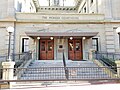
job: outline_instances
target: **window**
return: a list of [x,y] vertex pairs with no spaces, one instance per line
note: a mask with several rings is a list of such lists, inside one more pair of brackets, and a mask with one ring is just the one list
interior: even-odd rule
[[53,45],[53,42],[49,41],[48,42],[48,51],[52,51],[53,50],[53,46],[52,48]]
[[69,49],[70,51],[74,50],[73,46],[73,42],[69,42]]
[[118,33],[119,37],[119,49],[120,47],[120,33]]
[[46,49],[45,50],[46,46],[46,43],[47,42],[43,41],[41,43],[41,51],[45,51]]
[[59,6],[59,0],[54,0],[54,4],[55,6]]
[[29,50],[29,38],[22,38],[22,52],[28,52]]
[[84,13],[86,13],[86,7],[84,7]]
[[87,10],[86,1],[81,9],[82,11],[82,13],[86,13],[87,11]]
[[90,6],[92,6],[94,2],[94,0],[90,0]]
[[97,51],[98,51],[98,38],[92,38],[92,48]]
[[17,12],[21,12],[22,8],[22,3],[18,2],[17,3],[17,9],[16,7]]
[[80,50],[80,42],[78,40],[76,43],[75,50],[78,51]]
[[91,0],[91,5],[93,2],[93,0]]

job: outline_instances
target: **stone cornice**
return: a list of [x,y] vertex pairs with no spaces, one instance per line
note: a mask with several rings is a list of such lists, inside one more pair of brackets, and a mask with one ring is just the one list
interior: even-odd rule
[[1,20],[0,18],[0,22],[15,22],[17,20],[14,18],[2,18]]
[[110,23],[111,25],[111,23],[115,24],[113,23],[117,24],[120,23],[120,19],[116,20],[112,19],[105,19],[104,14],[78,14],[74,13],[70,14],[59,14],[53,13],[49,14],[45,13],[16,13],[16,19],[14,18],[8,17],[1,19],[0,18],[0,22],[13,22],[28,23],[47,23],[62,24],[103,24],[107,23],[105,24]]
[[70,14],[61,14],[49,13],[51,14],[43,13],[16,13],[16,16],[17,22],[29,22],[44,23],[70,23],[74,24],[81,23],[86,23],[84,24],[89,23],[96,23],[94,24],[100,23],[104,23],[104,15],[102,14],[78,14],[74,13]]
[[17,20],[18,24],[19,22],[22,23],[43,23],[56,24],[104,24],[104,21],[76,21],[78,22],[74,21],[48,21],[34,20]]

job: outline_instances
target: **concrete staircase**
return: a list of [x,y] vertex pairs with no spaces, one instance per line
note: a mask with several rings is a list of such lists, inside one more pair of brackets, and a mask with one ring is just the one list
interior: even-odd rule
[[[25,80],[44,80],[48,79],[46,80],[61,79],[66,79],[65,74],[65,72],[62,60],[49,60],[51,61],[47,60],[36,60],[32,62],[31,61],[30,65],[29,65],[27,70],[25,70],[20,79]],[[70,67],[68,71],[69,71],[69,79],[97,79],[110,78],[110,76],[109,75],[105,73],[103,69],[98,67],[96,64],[91,61],[86,61],[84,60],[80,61],[76,61],[66,60],[66,66],[69,67]],[[89,68],[92,67],[94,68]]]
[[[46,67],[65,67],[63,65],[63,61],[61,60],[36,60],[34,61],[27,67],[32,68]],[[93,67],[91,66],[96,67],[97,65],[91,61],[86,60],[76,61],[66,60],[66,66],[69,67]]]

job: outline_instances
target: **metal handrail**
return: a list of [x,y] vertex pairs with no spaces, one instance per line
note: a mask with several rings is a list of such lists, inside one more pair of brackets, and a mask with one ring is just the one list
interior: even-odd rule
[[120,54],[118,53],[111,53],[100,51],[96,51],[95,54],[98,54],[103,55],[101,56],[114,60],[112,61],[119,60],[120,58]]
[[116,62],[115,61],[113,57],[111,61],[110,56],[107,55],[112,55],[114,58],[114,55],[120,55],[120,54],[115,54],[107,53],[103,52],[105,53],[101,52],[96,52],[94,53],[95,55],[95,59],[99,60],[108,65],[112,67],[113,65],[110,63],[104,60],[101,59],[107,59],[112,62]]
[[68,68],[66,67],[66,63],[64,53],[63,51],[63,63],[65,72],[65,76],[68,81],[69,75]]
[[66,63],[64,53],[63,51],[63,63],[64,67],[66,67]]
[[[118,72],[117,71],[117,67],[114,60],[111,61],[108,56],[108,54],[115,56],[113,55],[119,55],[117,54],[110,53],[100,52],[96,52],[94,53],[95,55],[95,59],[99,60],[99,62],[103,64],[103,65],[108,67],[109,68],[113,67],[111,68],[113,69],[109,69],[114,73]],[[109,61],[113,62],[115,64],[111,64]],[[108,59],[108,61],[106,60],[103,59]],[[108,57],[103,57],[106,56]]]
[[[72,80],[76,80],[74,81],[79,80],[100,80],[104,79],[105,80],[111,80],[111,79],[115,80],[113,79],[118,80],[116,79],[120,80],[119,74],[118,76],[117,76],[111,72],[110,73],[107,69],[109,68],[107,67],[67,67],[69,70],[69,77],[67,80],[65,75],[64,77],[64,67],[40,67],[36,68],[3,68],[5,69],[1,68],[0,70],[3,70],[1,71],[5,70],[14,69],[14,71],[17,71],[15,75],[16,77],[17,75],[17,79],[13,81],[19,82],[20,81],[52,81],[56,80],[54,81],[69,80],[67,81]],[[120,69],[120,67],[116,67],[119,69]]]
[[14,61],[17,63],[17,62],[20,63],[19,66],[15,66],[17,67],[24,66],[28,60],[30,60],[32,57],[32,53],[30,52],[28,52],[20,54],[15,54],[19,56],[18,57],[19,59]]
[[[23,52],[25,53],[21,53],[11,54],[11,59],[13,56],[14,54],[15,60],[14,61],[18,60],[22,60],[26,57],[23,57],[27,54],[32,54],[29,52]],[[0,61],[6,61],[8,57],[7,55],[4,55],[0,56]],[[13,60],[14,59],[12,59],[12,60]]]

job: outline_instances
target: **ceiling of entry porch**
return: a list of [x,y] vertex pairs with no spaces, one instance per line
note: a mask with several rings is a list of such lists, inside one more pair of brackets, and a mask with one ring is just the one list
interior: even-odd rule
[[39,37],[37,36],[42,37],[71,37],[71,36],[75,38],[76,38],[80,37],[78,38],[87,37],[88,38],[96,36],[98,33],[99,32],[25,32],[27,36],[32,37]]

